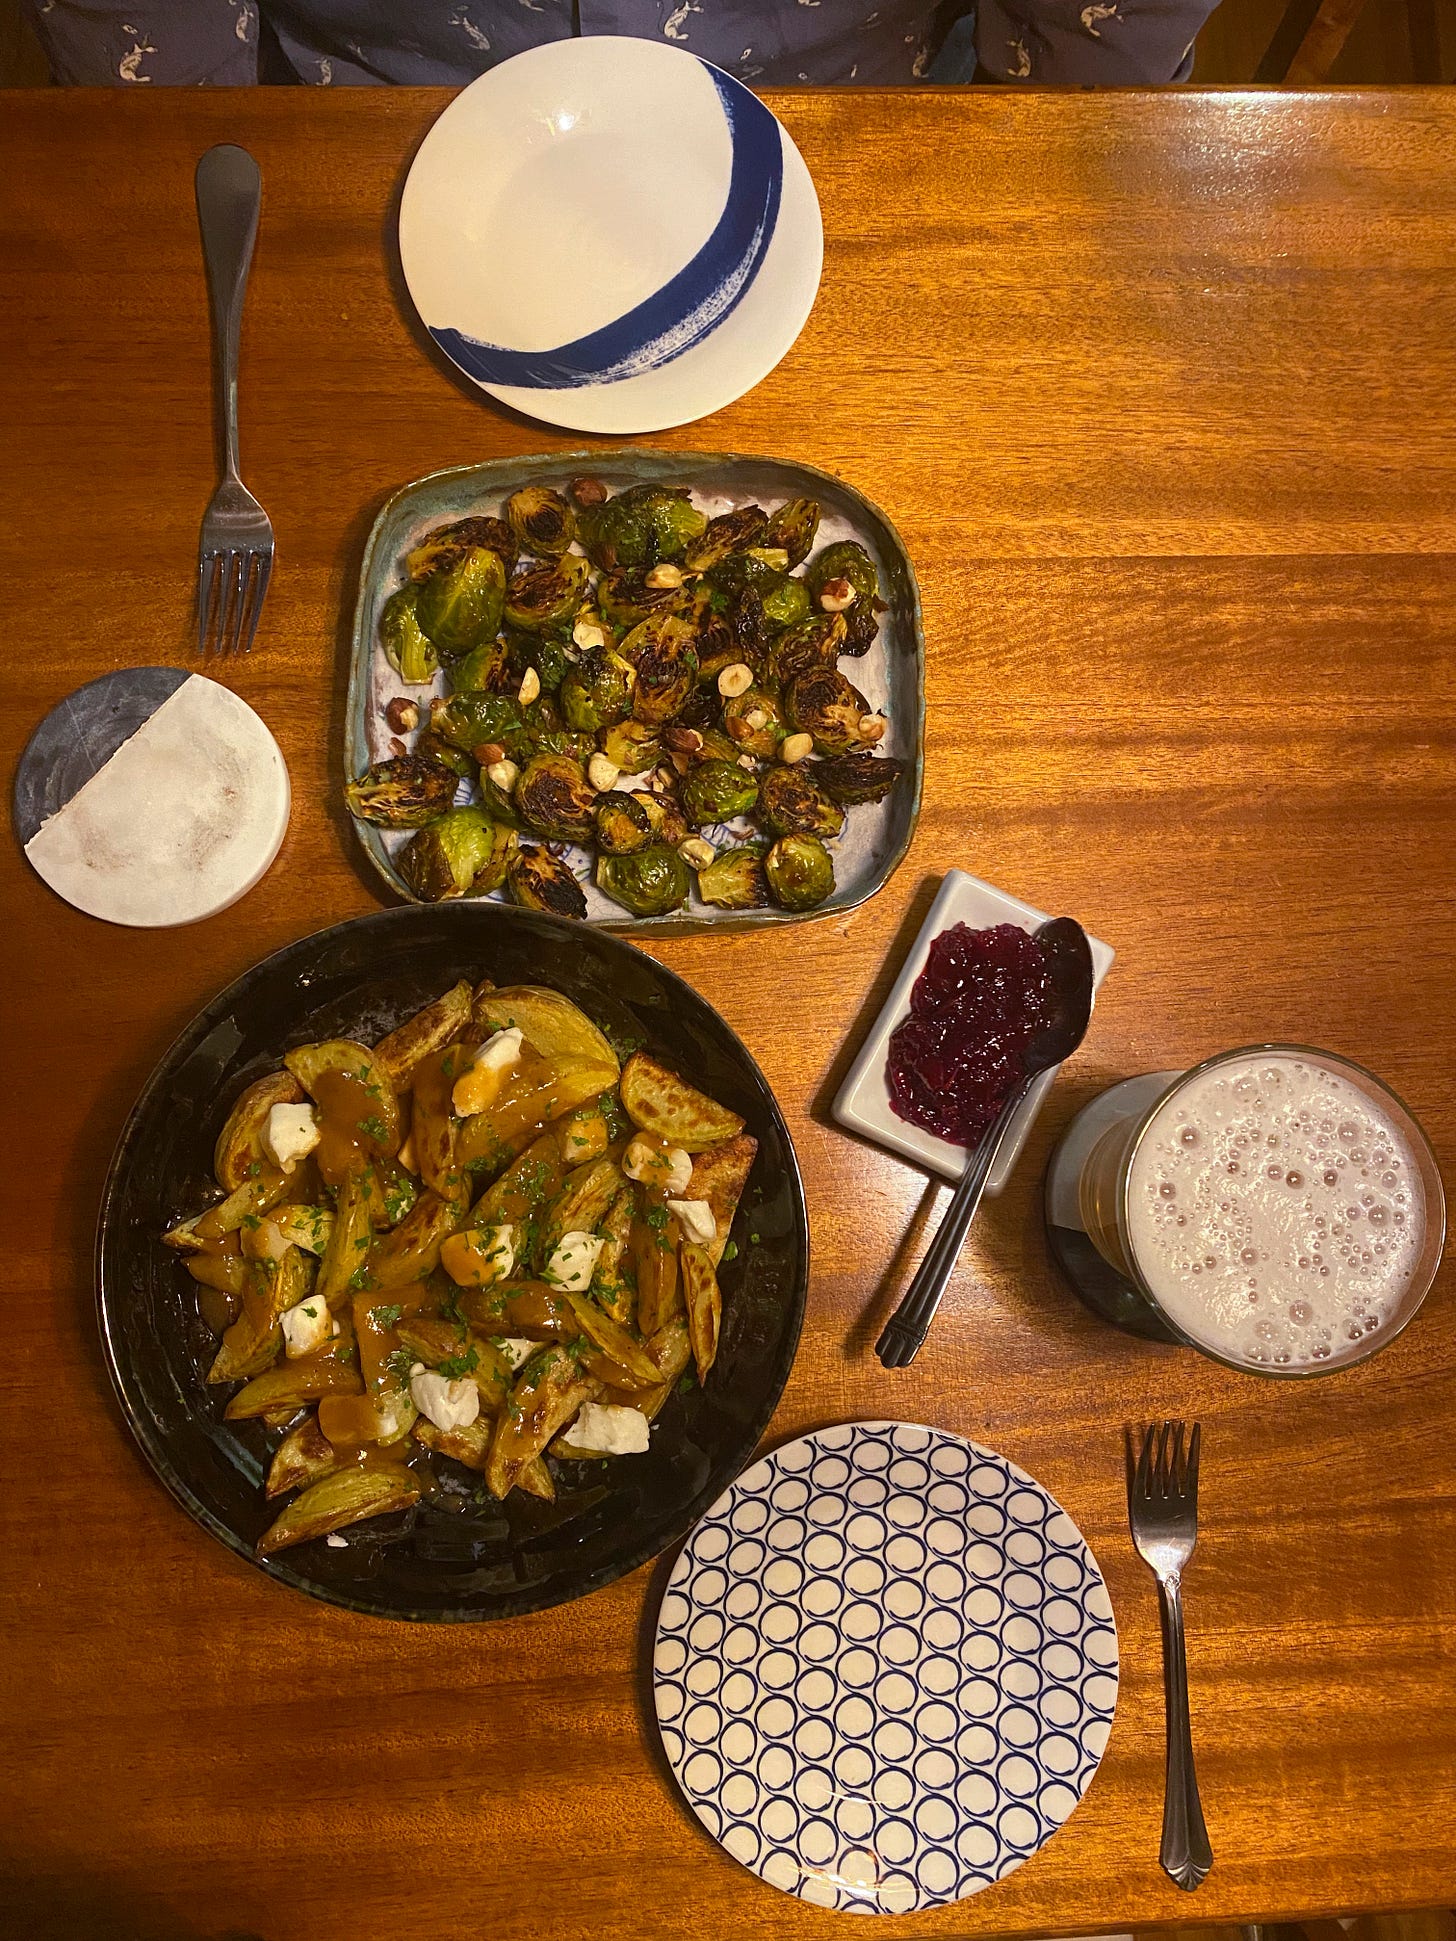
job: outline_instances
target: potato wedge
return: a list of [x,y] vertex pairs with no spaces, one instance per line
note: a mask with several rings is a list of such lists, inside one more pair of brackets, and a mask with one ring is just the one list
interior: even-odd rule
[[607,1038],[577,1005],[555,990],[542,986],[514,986],[477,991],[472,1014],[472,1031],[481,1042],[497,1030],[519,1027],[527,1044],[542,1057],[555,1061],[609,1067],[614,1082],[620,1064]]
[[218,1181],[229,1193],[237,1189],[251,1176],[250,1169],[273,1165],[261,1142],[273,1105],[301,1103],[305,1094],[293,1074],[285,1070],[267,1075],[245,1089],[233,1106],[215,1145],[214,1168]]
[[573,1417],[583,1402],[599,1394],[601,1386],[564,1347],[552,1347],[529,1363],[518,1378],[506,1409],[496,1422],[485,1474],[488,1487],[497,1498],[504,1498],[515,1485],[527,1463],[539,1456],[556,1432]]
[[620,1096],[623,1109],[636,1127],[665,1139],[671,1145],[693,1154],[742,1133],[744,1120],[690,1085],[658,1060],[640,1051],[631,1055],[621,1073]]
[[645,1343],[647,1351],[657,1367],[661,1378],[658,1385],[648,1391],[605,1389],[600,1400],[636,1408],[651,1421],[657,1416],[676,1387],[693,1357],[686,1318],[679,1315]]
[[286,1205],[275,1209],[270,1217],[279,1231],[290,1243],[315,1256],[323,1256],[334,1224],[334,1214],[327,1206]]
[[415,1161],[422,1181],[445,1200],[461,1199],[467,1190],[455,1155],[459,1122],[452,1112],[453,1085],[469,1066],[466,1052],[459,1045],[452,1045],[419,1061],[413,1075],[411,1141]]
[[498,1414],[509,1398],[514,1378],[509,1362],[485,1337],[444,1319],[401,1319],[396,1329],[401,1346],[431,1369],[445,1365],[451,1374],[469,1374],[480,1394],[482,1411],[491,1415]]
[[284,1407],[291,1412],[326,1395],[338,1393],[362,1394],[364,1386],[357,1369],[327,1355],[316,1355],[274,1366],[247,1382],[229,1401],[224,1413],[227,1420],[253,1419]]
[[351,1040],[334,1040],[294,1048],[285,1055],[285,1065],[315,1102],[321,1137],[314,1158],[327,1185],[337,1187],[349,1173],[361,1170],[376,1158],[396,1154],[403,1139],[403,1122],[399,1101],[384,1065],[368,1047]]
[[424,1278],[438,1267],[442,1243],[458,1229],[466,1214],[462,1200],[445,1200],[432,1191],[425,1191],[398,1227],[376,1242],[368,1263],[371,1286],[375,1292],[389,1292]]
[[548,1502],[554,1502],[556,1494],[555,1486],[544,1457],[538,1456],[523,1466],[517,1479],[517,1487],[524,1493]]
[[300,1489],[332,1473],[338,1467],[339,1459],[337,1452],[324,1436],[319,1426],[316,1414],[312,1413],[288,1435],[275,1454],[267,1476],[266,1495],[271,1498],[295,1489]]
[[636,1288],[638,1329],[644,1337],[650,1337],[682,1310],[682,1297],[678,1282],[678,1246],[680,1238],[679,1225],[660,1200],[650,1200],[634,1218],[629,1253]]
[[308,1486],[285,1510],[258,1542],[258,1555],[269,1556],[298,1543],[314,1539],[354,1523],[411,1506],[421,1495],[420,1483],[403,1464],[364,1469],[347,1469],[324,1477]]
[[490,1419],[480,1416],[468,1426],[443,1431],[423,1416],[415,1422],[412,1432],[414,1439],[425,1448],[449,1457],[468,1468],[483,1473],[487,1465],[494,1427]]
[[471,1323],[488,1335],[546,1341],[572,1339],[580,1330],[575,1316],[564,1295],[540,1280],[510,1282],[488,1289],[461,1291],[459,1305]]
[[604,1107],[610,1096],[609,1088],[603,1093],[562,1116],[553,1129],[556,1133],[565,1165],[574,1168],[605,1156],[613,1143],[612,1117]]
[[487,1111],[469,1116],[461,1125],[455,1142],[454,1163],[461,1169],[488,1174],[496,1173],[536,1138],[544,1124],[603,1094],[615,1081],[615,1070],[602,1065],[583,1065],[536,1061],[532,1066],[516,1070],[496,1103]]
[[719,1265],[730,1235],[735,1214],[756,1157],[757,1142],[751,1135],[742,1135],[705,1149],[694,1158],[691,1182],[684,1197],[706,1201],[714,1215],[716,1234],[714,1242],[707,1250],[714,1269]]
[[308,1271],[298,1250],[292,1249],[279,1261],[263,1260],[249,1263],[242,1299],[242,1311],[224,1334],[207,1378],[209,1384],[249,1379],[271,1366],[282,1348],[279,1316],[308,1294]]
[[691,1344],[699,1382],[703,1383],[716,1357],[721,1329],[722,1301],[714,1267],[708,1252],[697,1244],[684,1241],[679,1249],[679,1267]]
[[624,1183],[597,1228],[605,1240],[593,1276],[592,1293],[599,1305],[621,1326],[631,1326],[636,1309],[635,1285],[629,1274],[628,1252],[636,1209],[636,1196],[631,1186]]
[[525,1228],[549,1198],[555,1194],[561,1183],[560,1151],[556,1133],[549,1128],[526,1147],[477,1201],[471,1212],[470,1225],[478,1227],[510,1224],[519,1229]]
[[249,1263],[241,1254],[196,1253],[185,1257],[184,1264],[189,1274],[198,1284],[234,1295],[241,1295],[244,1291]]
[[470,1023],[473,1000],[472,986],[463,980],[378,1041],[374,1047],[374,1056],[383,1066],[397,1094],[407,1092],[412,1085],[415,1069],[425,1057],[437,1054],[458,1037]]
[[613,1160],[601,1157],[569,1172],[542,1217],[535,1251],[543,1266],[567,1232],[593,1233],[607,1213],[623,1184],[622,1172]]
[[238,1231],[247,1218],[265,1213],[285,1198],[289,1188],[289,1176],[265,1164],[258,1175],[247,1179],[223,1200],[184,1226],[188,1231],[184,1242],[181,1228],[174,1228],[166,1237],[169,1244],[191,1250],[198,1244],[223,1238],[229,1233]]
[[334,1221],[319,1268],[315,1292],[333,1309],[346,1303],[354,1281],[367,1275],[373,1235],[370,1212],[373,1184],[370,1176],[351,1176],[343,1182],[336,1205]]
[[597,1305],[589,1296],[567,1291],[563,1297],[577,1323],[580,1333],[606,1357],[612,1384],[651,1388],[660,1378],[656,1365],[639,1343]]

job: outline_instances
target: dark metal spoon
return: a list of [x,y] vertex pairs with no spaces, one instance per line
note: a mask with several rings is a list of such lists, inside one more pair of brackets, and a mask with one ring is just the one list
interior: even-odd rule
[[934,1239],[901,1302],[877,1341],[876,1352],[885,1367],[906,1367],[917,1354],[925,1338],[982,1197],[985,1184],[1010,1125],[1036,1076],[1064,1060],[1079,1047],[1089,1023],[1093,998],[1093,969],[1087,936],[1078,922],[1063,916],[1042,924],[1034,934],[1046,957],[1052,985],[1053,1018],[1032,1041],[1025,1054],[1024,1073],[970,1157]]

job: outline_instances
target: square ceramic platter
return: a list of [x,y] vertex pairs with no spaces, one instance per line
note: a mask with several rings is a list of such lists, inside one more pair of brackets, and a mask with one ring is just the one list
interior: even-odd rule
[[[886,604],[877,641],[861,659],[841,659],[841,668],[889,724],[879,752],[906,762],[908,771],[883,802],[851,808],[842,834],[828,845],[835,861],[836,890],[827,902],[806,914],[773,909],[727,911],[700,904],[694,895],[684,909],[659,918],[634,918],[598,891],[590,879],[591,858],[584,848],[567,852],[587,897],[588,922],[619,930],[669,935],[712,928],[756,927],[845,913],[879,890],[905,856],[920,809],[923,764],[924,654],[918,586],[903,543],[885,515],[854,488],[816,468],[771,458],[625,447],[608,451],[555,453],[487,462],[435,472],[400,489],[375,520],[365,553],[353,630],[344,760],[350,779],[388,755],[392,737],[382,715],[390,697],[404,691],[378,641],[379,610],[404,579],[403,556],[433,527],[469,515],[496,514],[509,494],[529,483],[557,486],[585,473],[602,480],[613,494],[638,483],[690,486],[696,503],[711,516],[752,501],[770,507],[795,497],[818,500],[823,512],[815,549],[842,539],[857,539],[875,559]],[[397,896],[414,902],[392,859],[409,836],[357,822],[354,827],[372,864]]]
[[[967,1150],[913,1126],[893,1112],[885,1073],[890,1036],[909,1011],[912,988],[926,964],[933,941],[943,932],[962,922],[975,930],[1011,922],[1030,932],[1049,918],[1046,913],[962,871],[953,869],[946,877],[889,996],[834,1102],[834,1117],[848,1129],[954,1181],[960,1178],[967,1161]],[[997,1195],[1006,1184],[1059,1067],[1053,1067],[1038,1077],[1013,1122],[984,1190]],[[1095,993],[1114,960],[1114,950],[1096,938],[1090,938]]]

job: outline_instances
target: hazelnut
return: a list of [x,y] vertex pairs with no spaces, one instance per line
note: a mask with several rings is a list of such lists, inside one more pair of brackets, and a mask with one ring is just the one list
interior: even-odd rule
[[649,589],[676,589],[683,585],[685,576],[681,568],[674,564],[665,562],[653,566],[645,575],[644,583]]
[[766,712],[762,708],[756,707],[747,711],[744,717],[745,724],[752,731],[757,732],[766,726],[769,718]]
[[528,667],[523,675],[518,692],[518,702],[524,706],[533,702],[540,696],[541,686],[539,674],[534,667]]
[[604,754],[599,752],[593,755],[588,763],[587,774],[592,787],[600,791],[608,791],[615,787],[621,772],[619,766],[613,762]]
[[657,767],[653,775],[651,785],[654,790],[659,793],[673,791],[676,785],[677,777],[676,773],[668,764]]
[[444,697],[436,696],[429,701],[429,712],[431,723],[435,722],[447,708],[448,702]]
[[487,768],[504,760],[506,756],[506,750],[502,744],[493,741],[476,745],[472,750],[473,757],[481,766]]
[[403,696],[395,696],[388,704],[385,711],[386,724],[397,734],[407,733],[419,727],[421,712],[418,702]]
[[742,742],[750,738],[754,732],[750,727],[746,719],[741,717],[727,717],[725,721],[725,728],[729,737],[735,741]]
[[717,678],[717,687],[720,695],[727,699],[735,698],[746,692],[753,683],[753,671],[747,664],[740,662],[731,664],[722,669]]
[[391,757],[398,758],[405,756],[407,752],[405,743],[396,736],[391,738],[389,746]]
[[819,604],[822,609],[832,613],[841,612],[853,605],[856,598],[855,590],[848,580],[841,577],[826,581],[820,591]]
[[859,735],[864,742],[872,744],[878,742],[884,735],[887,725],[886,717],[880,714],[868,714],[861,717],[858,724]]
[[503,758],[488,765],[485,770],[486,777],[497,787],[508,794],[512,791],[520,774],[519,766],[509,759]]
[[669,749],[675,753],[692,756],[702,750],[704,744],[703,736],[697,730],[677,724],[671,724],[663,731],[662,740]]
[[702,838],[694,836],[686,839],[679,844],[677,852],[682,859],[696,870],[706,869],[715,859],[716,853],[712,845]]
[[741,768],[750,772],[754,771],[756,767],[755,759],[750,755],[746,754],[737,757],[737,765]]
[[593,477],[581,477],[570,481],[569,491],[576,504],[583,507],[594,506],[604,503],[609,496],[607,488],[603,482]]
[[572,636],[575,646],[583,650],[599,649],[605,645],[606,636],[603,627],[587,617],[579,616],[574,623]]
[[802,762],[812,751],[813,743],[811,734],[799,732],[787,736],[780,746],[779,753],[781,761],[790,765]]

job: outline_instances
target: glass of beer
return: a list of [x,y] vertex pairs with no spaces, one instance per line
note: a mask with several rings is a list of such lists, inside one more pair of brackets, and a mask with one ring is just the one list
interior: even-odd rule
[[1370,1072],[1334,1054],[1299,1045],[1262,1045],[1221,1053],[1176,1078],[1149,1107],[1110,1124],[1089,1152],[1077,1181],[1084,1228],[1101,1256],[1142,1294],[1178,1339],[1232,1368],[1278,1377],[1310,1376],[1347,1367],[1384,1347],[1415,1314],[1436,1273],[1445,1239],[1445,1194],[1430,1143],[1400,1099]]

